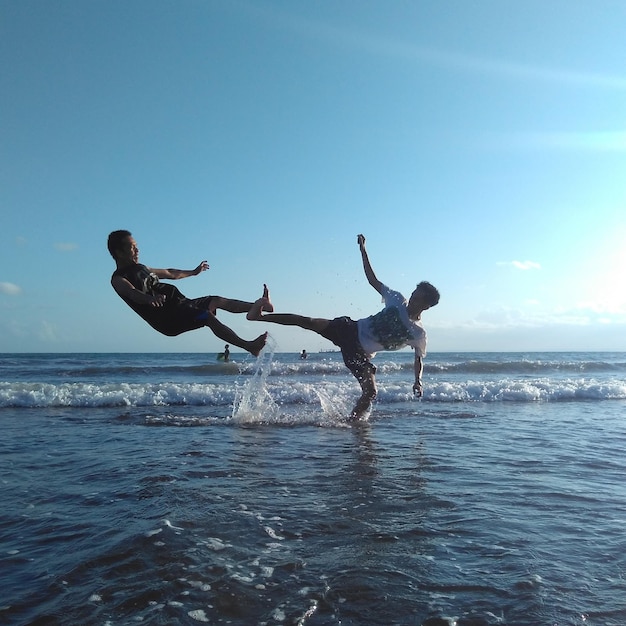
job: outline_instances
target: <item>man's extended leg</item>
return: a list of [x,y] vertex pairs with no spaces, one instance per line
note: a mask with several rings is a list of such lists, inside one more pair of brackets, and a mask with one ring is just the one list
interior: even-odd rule
[[251,320],[255,320],[274,323],[281,325],[292,326],[297,326],[306,330],[310,330],[317,333],[322,333],[327,327],[331,320],[320,318],[315,318],[294,314],[284,314],[272,313],[261,315],[258,300],[254,308],[248,313],[247,318]]
[[[210,306],[211,312],[215,314],[216,310],[219,309],[234,313],[247,313],[253,308],[256,303],[227,298],[220,296],[211,296]],[[269,291],[265,284],[262,297],[264,301],[263,303],[262,310],[267,312],[271,312],[274,310],[270,300]]]
[[225,342],[241,348],[249,352],[254,356],[258,356],[265,345],[267,338],[267,332],[260,335],[255,339],[251,341],[244,340],[240,337],[231,329],[219,321],[214,314],[209,312],[205,321],[205,325],[211,329],[214,334]]

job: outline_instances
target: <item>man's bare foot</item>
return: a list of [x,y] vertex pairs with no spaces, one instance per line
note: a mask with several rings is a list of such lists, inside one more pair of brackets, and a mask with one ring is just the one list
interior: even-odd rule
[[267,299],[262,297],[255,301],[250,309],[246,315],[246,319],[250,320],[257,321],[262,319],[262,310],[264,309],[264,305],[268,302]]
[[269,291],[269,290],[266,284],[264,284],[263,294],[262,298],[266,300],[262,307],[262,310],[266,312],[270,313],[274,311],[274,308],[271,302]]
[[268,334],[269,333],[265,332],[254,340],[248,343],[247,349],[253,356],[258,357],[260,353],[264,347],[266,343]]

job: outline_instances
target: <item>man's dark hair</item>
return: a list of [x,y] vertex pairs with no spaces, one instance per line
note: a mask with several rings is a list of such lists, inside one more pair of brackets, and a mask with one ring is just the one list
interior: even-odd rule
[[424,292],[429,302],[430,306],[434,306],[439,303],[440,295],[439,291],[431,284],[427,281],[421,281],[417,286],[417,288],[420,288],[422,292]]
[[120,248],[124,240],[133,235],[127,230],[116,230],[109,234],[107,243],[108,249],[112,257],[116,260],[116,256],[115,251]]

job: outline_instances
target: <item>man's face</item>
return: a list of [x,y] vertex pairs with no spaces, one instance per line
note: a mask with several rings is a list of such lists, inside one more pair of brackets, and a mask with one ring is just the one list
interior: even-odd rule
[[427,303],[426,296],[418,286],[410,296],[408,304],[408,308],[410,313],[416,312],[420,313],[430,308],[430,304]]
[[132,236],[128,236],[117,250],[117,257],[120,262],[127,263],[138,263],[139,251],[135,240]]

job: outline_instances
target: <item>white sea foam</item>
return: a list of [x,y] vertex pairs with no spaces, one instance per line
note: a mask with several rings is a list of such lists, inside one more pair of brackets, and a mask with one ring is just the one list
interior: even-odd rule
[[198,589],[202,591],[210,591],[211,589],[211,585],[202,581],[191,580],[187,583],[193,588]]
[[[297,382],[286,380],[270,381],[261,376],[251,379],[244,387],[221,384],[208,385],[181,383],[153,384],[101,384],[67,383],[59,385],[48,383],[0,383],[0,408],[36,408],[59,407],[94,408],[168,407],[187,406],[232,407],[232,418],[239,423],[281,421],[281,407],[292,405],[319,405],[323,413],[330,418],[346,414],[360,391],[356,383],[347,378],[345,382],[323,379],[312,382]],[[589,378],[552,379],[546,378],[526,379],[501,378],[488,380],[431,380],[425,382],[424,400],[431,402],[499,402],[503,401],[526,402],[572,400],[595,400],[626,399],[626,380],[616,378],[608,380]],[[378,402],[405,402],[412,398],[411,380],[387,380],[381,376],[378,380]]]
[[273,539],[280,540],[281,542],[285,538],[279,535],[278,535],[274,529],[268,526],[265,526],[264,529],[267,534]]
[[208,623],[210,621],[208,617],[207,616],[205,611],[201,609],[197,609],[188,612],[189,617],[197,621],[202,622]]
[[207,547],[215,551],[221,551],[230,546],[224,542],[218,538],[210,537],[206,542]]

